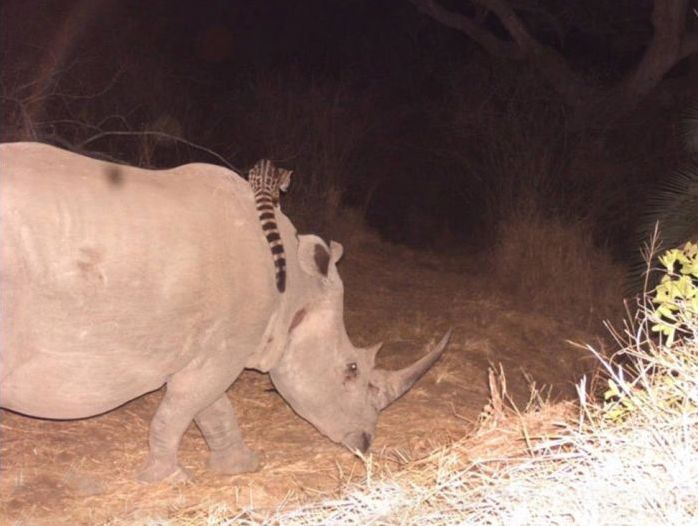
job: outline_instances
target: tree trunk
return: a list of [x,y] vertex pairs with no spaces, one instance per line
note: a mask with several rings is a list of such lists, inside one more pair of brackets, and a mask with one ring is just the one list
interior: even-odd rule
[[680,61],[698,52],[698,32],[686,32],[687,16],[690,11],[688,0],[655,0],[651,20],[654,32],[640,61],[622,80],[613,85],[603,85],[574,71],[564,57],[555,48],[540,43],[529,31],[512,6],[505,0],[472,0],[477,4],[496,15],[512,39],[502,39],[481,26],[474,20],[460,13],[445,9],[435,0],[410,0],[418,10],[445,25],[465,34],[493,55],[513,60],[524,60],[536,68],[563,100],[573,111],[575,127],[592,123],[600,118],[606,122],[616,120],[630,111],[658,85],[669,70]]

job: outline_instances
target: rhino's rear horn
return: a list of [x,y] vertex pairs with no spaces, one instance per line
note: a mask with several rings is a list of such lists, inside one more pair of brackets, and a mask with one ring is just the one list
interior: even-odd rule
[[420,359],[408,367],[395,371],[389,371],[380,369],[376,369],[372,372],[371,383],[375,389],[373,396],[374,405],[380,410],[386,407],[401,396],[414,385],[414,384],[439,358],[443,352],[449,339],[451,334],[450,328],[438,344]]

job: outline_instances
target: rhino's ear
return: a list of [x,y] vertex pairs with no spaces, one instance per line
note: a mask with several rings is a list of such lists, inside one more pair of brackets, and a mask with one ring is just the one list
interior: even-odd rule
[[339,243],[335,241],[330,241],[330,257],[333,263],[337,263],[343,255],[343,246]]
[[383,341],[373,345],[367,348],[366,349],[367,356],[370,367],[374,367],[375,365],[376,356],[380,350],[383,345]]
[[304,235],[299,237],[298,256],[300,265],[303,271],[308,274],[320,277],[327,283],[342,284],[337,272],[336,263],[342,256],[343,250],[341,245],[333,241],[329,247],[320,237],[313,235]]
[[303,271],[312,275],[320,275],[327,277],[331,260],[330,257],[330,250],[325,243],[320,237],[313,235],[300,235],[299,240],[298,253],[299,263]]

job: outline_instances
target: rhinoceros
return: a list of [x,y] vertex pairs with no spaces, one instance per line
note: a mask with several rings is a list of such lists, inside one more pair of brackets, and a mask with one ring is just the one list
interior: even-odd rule
[[279,295],[274,282],[274,269],[248,184],[233,171],[209,164],[190,164],[167,170],[152,171],[97,160],[39,143],[0,144],[0,407],[39,418],[76,419],[99,415],[166,384],[166,392],[152,420],[149,435],[149,455],[139,478],[148,481],[187,476],[176,460],[181,437],[193,419],[210,447],[209,467],[217,472],[235,474],[258,469],[258,457],[244,443],[226,391],[246,367],[269,373],[276,389],[295,411],[331,440],[361,453],[369,449],[379,411],[406,392],[443,352],[448,334],[422,358],[402,370],[390,371],[374,367],[378,345],[361,349],[350,343],[343,320],[343,285],[336,268],[343,246],[312,235],[299,235],[285,214],[278,213],[278,226],[286,248],[288,288]]

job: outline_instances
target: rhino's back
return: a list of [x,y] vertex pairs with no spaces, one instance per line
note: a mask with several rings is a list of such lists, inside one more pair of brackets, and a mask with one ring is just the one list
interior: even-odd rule
[[232,331],[244,332],[239,337],[253,338],[258,328],[236,322],[234,306],[256,293],[258,300],[250,305],[254,321],[261,322],[272,301],[263,294],[269,278],[251,271],[253,261],[266,255],[256,222],[252,198],[246,183],[224,168],[207,165],[188,165],[171,170],[149,171],[97,161],[41,144],[19,143],[0,145],[0,394],[1,405],[24,413],[55,418],[81,417],[105,411],[161,385],[172,374],[201,352],[202,343],[213,345]]

